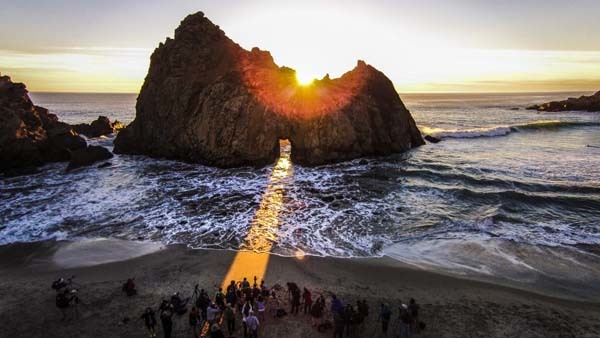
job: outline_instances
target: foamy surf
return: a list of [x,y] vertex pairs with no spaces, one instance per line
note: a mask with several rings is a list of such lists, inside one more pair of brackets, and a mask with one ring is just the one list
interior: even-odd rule
[[552,130],[575,127],[600,126],[600,123],[590,122],[580,122],[553,120],[544,120],[540,121],[537,121],[511,125],[494,126],[466,129],[447,129],[424,126],[420,126],[423,134],[432,136],[443,139],[448,138],[470,138],[491,137],[506,136],[513,132],[543,130]]
[[53,254],[53,263],[63,268],[72,268],[99,265],[113,262],[129,260],[156,252],[164,248],[164,245],[154,242],[147,242],[129,241],[113,239],[97,238],[99,239],[86,239],[70,242],[62,246]]

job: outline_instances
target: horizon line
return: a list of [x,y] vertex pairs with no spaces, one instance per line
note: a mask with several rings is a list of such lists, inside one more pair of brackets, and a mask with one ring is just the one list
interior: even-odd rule
[[[556,93],[573,93],[590,92],[594,93],[599,90],[579,89],[581,90],[558,90],[536,91],[414,91],[402,92],[396,91],[399,95],[412,94],[533,94]],[[31,91],[30,89],[29,94],[95,94],[118,95],[116,94],[125,95],[139,95],[139,92],[111,92],[99,91],[95,92],[91,91],[76,91],[78,92],[70,91]]]

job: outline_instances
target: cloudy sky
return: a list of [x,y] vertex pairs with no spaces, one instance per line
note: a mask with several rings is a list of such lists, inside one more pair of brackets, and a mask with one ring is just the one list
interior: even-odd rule
[[359,1],[254,1],[148,0],[94,1],[90,0],[18,1],[0,0],[0,73],[12,76],[14,80],[25,82],[32,91],[95,92],[137,92],[142,84],[153,49],[173,32],[185,15],[201,10],[234,40],[246,48],[258,47],[270,50],[278,64],[292,67],[305,77],[338,76],[354,67],[359,58],[387,73],[400,92],[454,92],[600,90],[600,0],[523,0],[487,1],[483,0]]

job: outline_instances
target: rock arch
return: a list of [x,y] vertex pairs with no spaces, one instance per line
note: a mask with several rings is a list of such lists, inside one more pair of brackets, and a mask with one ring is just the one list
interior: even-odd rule
[[330,80],[329,75],[307,87],[298,85],[293,68],[277,66],[269,52],[254,48],[250,51],[245,50],[231,40],[215,25],[200,12],[186,17],[176,31],[174,39],[168,39],[154,51],[147,77],[138,98],[135,120],[116,137],[114,152],[125,154],[145,154],[150,156],[178,159],[222,167],[250,165],[262,165],[275,162],[278,154],[278,139],[287,138],[293,143],[292,162],[300,164],[315,165],[346,160],[364,156],[385,155],[404,151],[424,143],[412,117],[400,99],[391,82],[384,74],[362,61],[358,62],[356,67],[339,78]]

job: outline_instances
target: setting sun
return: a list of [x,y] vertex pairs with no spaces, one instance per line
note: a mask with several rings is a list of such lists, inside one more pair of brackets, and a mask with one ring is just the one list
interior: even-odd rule
[[299,85],[306,86],[311,84],[315,81],[316,77],[313,75],[306,72],[296,71],[296,78]]

